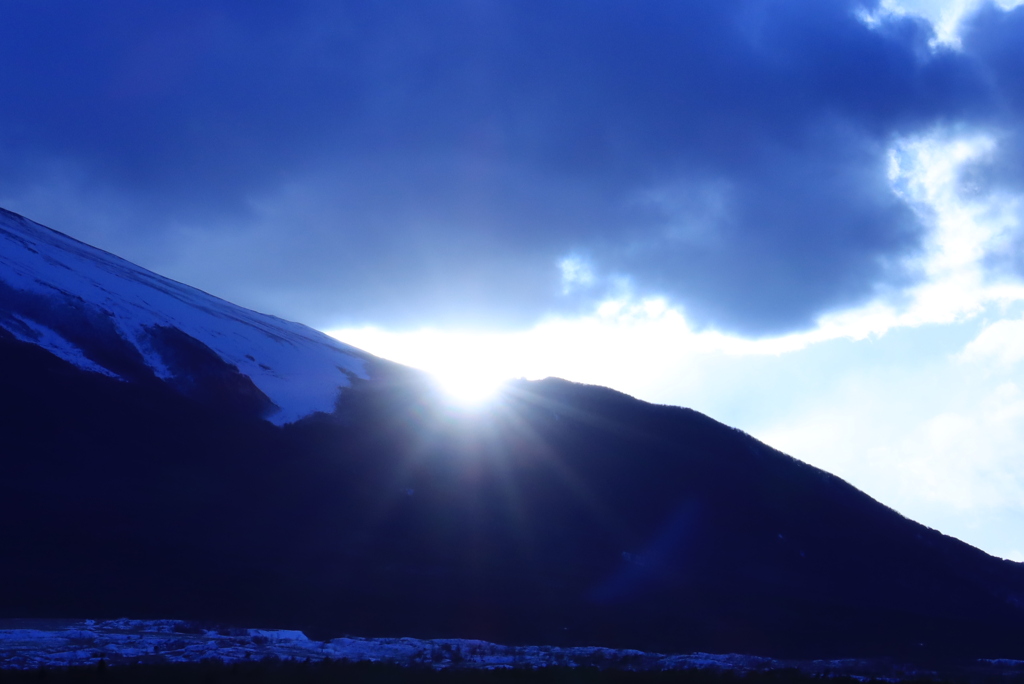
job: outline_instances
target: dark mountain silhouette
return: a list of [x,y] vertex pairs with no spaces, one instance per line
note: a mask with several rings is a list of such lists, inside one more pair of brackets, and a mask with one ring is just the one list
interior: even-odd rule
[[[0,617],[164,617],[301,629],[315,635],[466,637],[517,643],[589,644],[663,651],[737,652],[785,657],[1024,658],[1024,565],[998,559],[902,517],[841,480],[692,410],[644,403],[612,390],[555,380],[510,382],[491,408],[472,413],[448,405],[423,374],[320,339],[314,331],[232,307],[7,213],[0,219],[0,325]],[[313,410],[273,382],[303,376],[305,354],[347,362],[335,375],[334,406]],[[61,264],[72,242],[78,255],[126,278],[103,281],[103,302],[66,279],[48,291],[43,257]],[[164,321],[154,304],[134,328],[118,289],[121,280],[173,293],[185,308]],[[256,340],[248,367],[244,348],[250,327]],[[188,306],[217,314],[200,325]],[[291,409],[294,420],[272,420]]]

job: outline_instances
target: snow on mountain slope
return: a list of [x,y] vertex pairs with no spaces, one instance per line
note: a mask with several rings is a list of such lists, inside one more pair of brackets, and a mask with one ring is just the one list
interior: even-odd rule
[[[293,662],[337,661],[389,663],[409,667],[441,669],[532,669],[550,667],[648,671],[668,671],[695,669],[741,674],[796,669],[808,675],[883,677],[901,673],[903,677],[936,678],[936,673],[901,663],[855,659],[806,661],[787,661],[737,654],[668,654],[587,646],[503,645],[480,640],[460,639],[376,638],[342,637],[323,641],[309,639],[303,631],[226,628],[207,628],[174,620],[135,620],[123,618],[103,621],[39,620],[0,620],[0,669],[31,669],[96,666],[101,660],[112,665],[201,662],[212,658],[226,663],[255,662],[271,657]],[[1024,668],[1019,660],[1000,663],[982,663],[987,674],[1012,674]]]
[[163,277],[0,208],[0,326],[21,341],[33,343],[84,370],[132,381],[148,374],[167,382],[192,382],[183,376],[182,355],[209,360],[211,350],[219,359],[249,379],[270,402],[264,417],[281,426],[318,411],[332,412],[340,389],[349,386],[353,377],[367,379],[371,356],[310,328],[239,307],[201,291]]

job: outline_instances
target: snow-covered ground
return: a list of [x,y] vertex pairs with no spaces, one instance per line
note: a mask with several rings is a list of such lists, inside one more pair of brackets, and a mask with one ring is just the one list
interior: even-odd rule
[[[247,376],[280,409],[268,418],[278,425],[292,422],[317,411],[332,412],[340,388],[348,387],[352,376],[366,379],[372,357],[311,328],[245,309],[151,272],[12,213],[0,209],[0,283],[33,304],[8,316],[0,315],[0,325],[21,340],[34,343],[84,370],[117,376],[100,358],[92,358],[63,331],[45,323],[54,311],[73,312],[83,320],[97,321],[104,326],[113,325],[120,337],[134,347],[157,377],[168,380],[173,374],[148,340],[147,329],[156,326],[174,327],[206,345],[223,360]],[[28,309],[41,313],[35,319]]]
[[[213,658],[228,662],[272,658],[320,661],[324,659],[377,662],[445,668],[533,668],[551,666],[612,668],[634,670],[670,670],[694,668],[724,670],[740,673],[793,667],[809,674],[894,678],[925,676],[933,673],[888,662],[855,659],[804,661],[787,661],[733,654],[667,654],[596,647],[512,646],[463,639],[367,638],[345,637],[324,641],[311,640],[299,630],[205,629],[174,620],[141,620],[120,619],[104,621],[0,620],[0,667],[22,669],[50,668],[96,664],[102,660],[110,664],[173,662],[195,662]],[[978,662],[989,671],[1024,673],[1024,661]]]

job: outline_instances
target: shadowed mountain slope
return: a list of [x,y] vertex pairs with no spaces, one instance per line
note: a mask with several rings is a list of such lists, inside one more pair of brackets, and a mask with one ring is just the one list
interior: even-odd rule
[[[0,256],[0,481],[0,617],[167,617],[304,629],[315,635],[466,637],[518,643],[591,644],[661,651],[738,652],[800,658],[865,656],[1024,658],[1024,566],[995,558],[896,514],[836,477],[779,453],[750,437],[689,409],[647,404],[611,390],[554,380],[512,382],[486,411],[462,412],[446,404],[422,374],[318,338],[314,331],[218,303],[230,312],[230,336],[182,311],[166,319],[151,301],[143,328],[124,323],[131,305],[109,284],[104,305],[66,285],[52,288],[38,260],[30,284],[12,275],[26,250],[5,247]],[[266,350],[266,320],[286,331],[276,364],[302,370],[304,354],[343,354],[351,365],[333,376],[335,403],[274,424],[274,406],[304,406],[256,365],[242,365],[248,333]],[[54,261],[69,263],[60,235],[9,214],[3,227],[9,237],[28,225]],[[209,296],[174,283],[181,301],[212,308]],[[162,292],[170,288],[158,277],[117,259],[118,268],[139,271]]]

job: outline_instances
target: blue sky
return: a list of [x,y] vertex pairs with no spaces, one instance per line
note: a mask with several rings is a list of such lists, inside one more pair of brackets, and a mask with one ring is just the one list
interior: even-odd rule
[[480,379],[552,375],[609,385],[648,400],[694,407],[849,480],[899,511],[1000,555],[1024,560],[1024,230],[1024,9],[1013,0],[854,1],[826,0],[619,1],[169,2],[1,2],[0,205],[160,272],[246,306],[332,331],[352,344],[447,375]]

